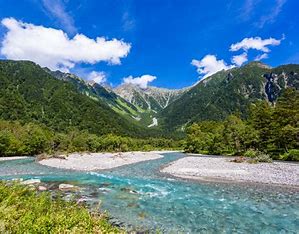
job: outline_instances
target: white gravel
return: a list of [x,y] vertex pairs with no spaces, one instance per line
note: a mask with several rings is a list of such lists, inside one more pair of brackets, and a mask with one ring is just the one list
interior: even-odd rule
[[30,157],[24,156],[15,156],[11,157],[0,157],[0,161],[6,161],[15,160],[28,158]]
[[54,158],[46,159],[38,162],[41,164],[52,167],[75,170],[86,171],[109,169],[125,165],[139,162],[144,161],[158,159],[164,157],[160,154],[161,152],[154,151],[152,152],[136,152],[114,153],[84,153],[80,154],[78,153],[70,154],[66,159]]
[[203,180],[229,180],[243,182],[250,182],[282,185],[299,186],[299,163],[280,162],[251,164],[247,163],[238,163],[230,162],[231,158],[216,157],[200,156],[195,157],[185,157],[174,162],[162,169],[161,172],[170,174],[174,176],[188,179]]

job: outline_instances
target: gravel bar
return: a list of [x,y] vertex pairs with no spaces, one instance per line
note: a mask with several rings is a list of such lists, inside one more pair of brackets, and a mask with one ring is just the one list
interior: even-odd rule
[[232,158],[210,156],[200,156],[194,157],[190,157],[185,157],[176,161],[161,169],[161,172],[169,174],[173,176],[188,179],[200,180],[223,181],[225,180],[243,182],[249,182],[280,185],[299,186],[299,163],[284,162],[262,163],[255,164],[230,162]]

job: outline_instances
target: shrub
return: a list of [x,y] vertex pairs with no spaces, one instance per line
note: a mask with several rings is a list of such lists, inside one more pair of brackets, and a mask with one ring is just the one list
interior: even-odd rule
[[245,158],[246,157],[253,158],[257,156],[258,153],[259,152],[253,149],[250,149],[248,150],[244,153]]
[[270,163],[272,162],[272,158],[267,154],[261,152],[257,152],[259,153],[254,157],[254,160],[256,160],[256,162],[261,162]]
[[85,207],[77,205],[75,202],[68,202],[59,197],[53,201],[49,193],[43,192],[38,194],[30,189],[30,188],[15,184],[9,186],[3,182],[0,182],[0,233],[118,233],[122,231],[108,223],[107,219],[104,214],[94,213],[96,214],[91,214]]
[[291,149],[293,150],[289,150],[289,152],[287,152],[284,154],[280,156],[281,161],[282,160],[293,161],[299,161],[299,150],[297,149]]

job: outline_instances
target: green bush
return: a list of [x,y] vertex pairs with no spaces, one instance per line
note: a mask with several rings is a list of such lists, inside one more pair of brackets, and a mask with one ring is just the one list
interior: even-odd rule
[[282,160],[291,161],[299,161],[299,150],[297,149],[291,149],[293,150],[289,150],[289,152],[287,152],[284,154],[280,156],[281,161]]
[[272,162],[272,158],[267,154],[262,152],[258,152],[256,156],[255,155],[254,160],[257,162],[261,162],[270,163]]
[[250,149],[248,150],[244,153],[245,158],[246,157],[253,158],[257,156],[258,153],[259,152],[253,149]]
[[108,224],[107,217],[103,214],[96,213],[92,215],[85,207],[75,204],[75,202],[68,202],[59,197],[54,200],[52,200],[49,193],[43,192],[38,194],[27,187],[16,184],[10,185],[9,186],[3,182],[0,182],[0,232],[3,233],[119,233],[123,231]]

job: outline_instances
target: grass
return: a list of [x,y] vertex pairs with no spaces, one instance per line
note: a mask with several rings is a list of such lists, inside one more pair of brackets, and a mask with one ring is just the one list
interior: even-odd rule
[[124,233],[124,231],[112,226],[107,220],[106,214],[93,213],[89,212],[84,206],[77,205],[74,201],[66,201],[59,197],[51,200],[50,194],[47,192],[38,193],[30,187],[26,187],[15,183],[13,184],[8,184],[4,182],[0,182],[0,233]]

